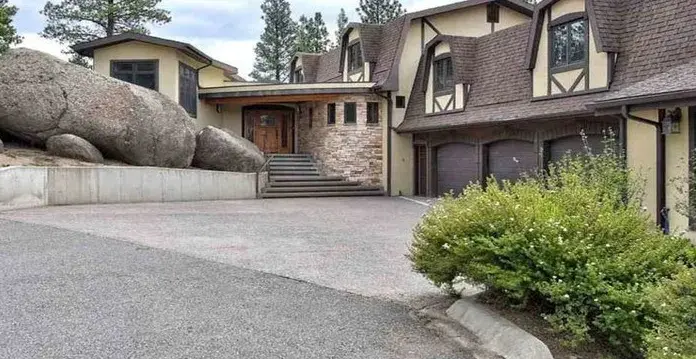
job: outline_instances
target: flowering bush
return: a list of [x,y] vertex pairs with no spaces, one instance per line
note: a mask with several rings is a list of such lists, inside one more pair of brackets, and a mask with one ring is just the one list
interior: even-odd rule
[[471,185],[458,197],[447,195],[426,215],[415,230],[410,256],[414,269],[438,285],[451,285],[456,278],[463,277],[473,283],[483,284],[506,297],[513,304],[523,307],[531,301],[546,309],[545,317],[555,329],[564,334],[569,345],[576,345],[598,337],[608,341],[617,351],[633,357],[645,349],[645,338],[660,310],[646,297],[646,290],[680,272],[685,264],[696,264],[696,254],[693,247],[684,239],[664,235],[642,209],[629,171],[625,170],[622,157],[608,146],[603,153],[596,155],[570,156],[551,166],[545,174],[526,176],[514,183],[489,180],[487,186]]
[[654,322],[654,327],[647,337],[649,359],[667,358],[672,359],[696,358],[696,269],[685,269],[674,278],[648,290],[648,299],[657,310]]

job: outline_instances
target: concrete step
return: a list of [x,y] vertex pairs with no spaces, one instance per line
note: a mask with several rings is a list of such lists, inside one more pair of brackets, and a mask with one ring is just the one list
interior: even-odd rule
[[263,198],[289,198],[312,197],[348,197],[371,196],[383,196],[385,191],[379,190],[367,190],[365,191],[338,191],[316,192],[297,192],[275,193],[264,193],[260,196]]
[[315,181],[283,181],[279,182],[277,181],[273,181],[269,182],[269,187],[300,187],[323,186],[333,186],[352,187],[356,187],[361,184],[357,182],[350,182],[342,180],[317,180]]
[[312,158],[275,158],[268,162],[271,163],[276,163],[295,162],[308,163],[312,163],[314,162]]
[[322,174],[318,171],[284,171],[272,170],[268,172],[271,177],[276,176],[319,176]]
[[345,180],[341,177],[337,176],[325,176],[321,175],[317,176],[286,176],[283,175],[279,176],[270,176],[270,182],[292,182],[315,181],[340,181]]
[[268,165],[272,167],[275,166],[284,166],[303,167],[314,167],[315,163],[311,161],[304,162],[286,161],[271,161]]
[[308,154],[275,154],[273,155],[272,155],[274,159],[291,158],[311,158],[312,156]]
[[346,192],[369,191],[367,192],[376,191],[380,191],[382,187],[376,186],[307,186],[305,187],[271,187],[266,189],[265,193],[291,193],[298,192],[296,193],[305,192]]
[[317,171],[319,170],[315,167],[305,166],[304,167],[300,166],[275,166],[271,165],[270,168],[271,171]]

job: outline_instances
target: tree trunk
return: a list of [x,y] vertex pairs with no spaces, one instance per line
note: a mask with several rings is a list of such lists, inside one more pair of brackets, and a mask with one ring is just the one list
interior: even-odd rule
[[108,7],[107,14],[107,22],[106,35],[108,36],[112,36],[114,35],[115,23],[115,18],[113,9],[114,5],[114,0],[107,0]]

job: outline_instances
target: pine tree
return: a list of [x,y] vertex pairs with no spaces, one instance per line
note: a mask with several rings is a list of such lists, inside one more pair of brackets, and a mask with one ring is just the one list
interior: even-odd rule
[[342,39],[342,35],[349,21],[345,11],[342,7],[337,18],[337,29],[335,34],[336,40],[334,46],[335,47],[336,47],[340,46]]
[[328,32],[321,13],[316,12],[314,18],[310,19],[303,15],[299,18],[297,26],[296,41],[296,52],[321,53],[326,52],[330,42],[328,38]]
[[263,13],[262,19],[265,21],[265,27],[260,39],[254,49],[256,57],[252,73],[249,75],[254,79],[258,81],[272,81],[281,82],[287,79],[288,73],[288,69],[291,58],[294,54],[295,46],[295,31],[296,25],[291,17],[290,3],[286,0],[264,0],[261,6]]
[[356,10],[360,17],[363,23],[372,24],[384,24],[406,13],[406,11],[398,0],[360,0],[359,6]]
[[[78,43],[90,41],[107,36],[111,36],[126,32],[149,33],[146,25],[153,23],[158,25],[165,24],[171,21],[169,11],[157,8],[161,0],[63,0],[59,3],[47,2],[40,13],[47,18],[47,23],[40,36],[50,39],[54,39],[64,45],[72,45]],[[67,51],[72,55],[71,62],[85,65],[87,60],[72,52]]]
[[11,45],[21,42],[21,37],[17,35],[16,29],[12,24],[12,18],[17,14],[17,7],[9,5],[7,0],[0,0],[0,54],[1,54],[7,51]]

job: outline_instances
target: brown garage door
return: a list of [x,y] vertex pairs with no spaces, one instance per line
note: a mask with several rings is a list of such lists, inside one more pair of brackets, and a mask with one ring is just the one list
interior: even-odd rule
[[531,171],[537,167],[537,157],[533,143],[519,140],[502,140],[488,145],[488,169],[490,174],[494,175],[497,180],[515,180],[519,178],[522,172]]
[[[585,152],[584,144],[580,135],[569,136],[550,141],[547,147],[548,155],[548,160],[552,162],[560,160],[566,153],[580,154]],[[603,137],[602,135],[587,135],[587,142],[593,153],[598,154],[604,150]]]
[[459,192],[471,182],[478,180],[478,168],[476,147],[472,145],[460,143],[453,143],[438,147],[437,152],[437,173],[438,193],[443,194],[450,191]]

